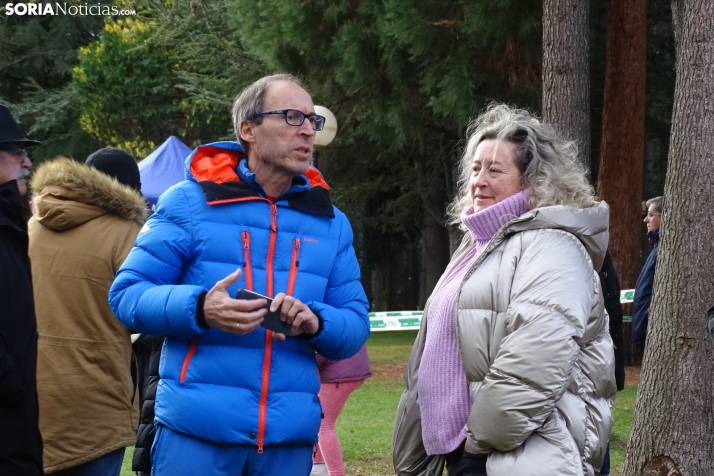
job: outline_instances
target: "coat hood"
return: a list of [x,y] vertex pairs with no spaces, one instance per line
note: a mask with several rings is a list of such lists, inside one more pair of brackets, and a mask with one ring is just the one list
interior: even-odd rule
[[124,219],[133,221],[141,225],[145,222],[147,214],[146,202],[140,193],[97,170],[67,158],[62,157],[40,165],[32,178],[30,186],[33,193],[35,219],[44,226],[56,231],[71,229],[93,219],[108,213]]
[[582,209],[558,205],[534,209],[509,223],[504,230],[506,235],[528,230],[543,229],[558,229],[566,231],[576,236],[585,247],[593,263],[594,269],[600,270],[607,250],[609,238],[609,207],[606,202],[602,201],[591,207]]

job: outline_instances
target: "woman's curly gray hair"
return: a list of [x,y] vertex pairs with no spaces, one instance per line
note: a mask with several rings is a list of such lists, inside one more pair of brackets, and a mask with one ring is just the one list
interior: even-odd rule
[[448,208],[449,223],[459,224],[461,213],[473,203],[470,191],[470,179],[472,172],[473,158],[478,145],[484,140],[492,139],[511,142],[517,145],[516,164],[520,172],[523,188],[531,188],[530,209],[555,205],[563,205],[579,208],[586,208],[594,205],[596,201],[593,188],[588,181],[585,167],[579,159],[576,144],[572,142],[561,139],[550,126],[542,123],[527,111],[513,108],[504,104],[493,103],[485,111],[471,122],[467,130],[468,141],[461,160],[457,195]]

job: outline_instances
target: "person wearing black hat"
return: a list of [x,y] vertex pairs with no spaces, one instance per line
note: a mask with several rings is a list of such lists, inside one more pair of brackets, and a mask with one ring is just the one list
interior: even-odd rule
[[43,465],[46,472],[64,476],[117,476],[120,471],[126,446],[134,446],[139,418],[139,400],[136,389],[136,374],[132,358],[131,333],[113,314],[106,298],[114,276],[129,252],[146,218],[146,203],[140,192],[139,170],[135,158],[121,149],[101,149],[90,156],[84,164],[62,157],[39,165],[30,184],[33,193],[34,213],[29,222],[29,254],[32,260],[32,278],[36,292],[37,325],[39,334],[37,372],[41,432],[44,443]]
[[28,246],[27,225],[22,212],[22,198],[27,191],[26,178],[32,165],[25,148],[38,143],[25,137],[6,106],[0,105],[0,474],[7,476],[30,476],[42,474],[42,442],[38,426],[38,406],[36,386],[37,334]]
[[90,155],[85,162],[86,165],[96,168],[96,169],[139,192],[141,191],[141,181],[139,169],[135,159],[127,152],[121,149],[115,148],[102,148]]

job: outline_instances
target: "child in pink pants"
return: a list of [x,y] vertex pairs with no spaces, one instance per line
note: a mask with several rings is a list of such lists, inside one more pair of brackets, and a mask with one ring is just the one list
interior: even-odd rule
[[335,431],[335,423],[350,394],[358,388],[371,374],[371,370],[366,345],[363,345],[359,352],[353,357],[340,361],[329,360],[316,353],[316,357],[320,374],[321,386],[319,397],[322,407],[324,416],[319,433],[319,441],[316,453],[313,459],[313,469],[310,475],[317,476],[341,476],[345,475],[340,443]]

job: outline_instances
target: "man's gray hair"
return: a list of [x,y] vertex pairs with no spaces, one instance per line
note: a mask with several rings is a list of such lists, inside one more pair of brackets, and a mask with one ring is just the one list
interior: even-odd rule
[[655,208],[661,215],[662,211],[663,202],[663,198],[662,196],[658,196],[647,200],[646,205],[646,210],[649,210],[650,205],[653,204],[655,205]]
[[577,145],[573,142],[561,139],[550,126],[542,123],[528,111],[514,108],[504,104],[492,103],[485,112],[471,122],[467,130],[467,144],[460,163],[460,175],[457,195],[448,207],[449,223],[460,224],[460,214],[473,203],[470,191],[470,180],[474,155],[478,146],[482,141],[492,139],[511,142],[517,145],[516,164],[521,175],[522,187],[532,189],[529,204],[532,209],[546,206],[563,205],[579,208],[587,208],[593,206],[596,202],[594,191],[587,178],[585,165],[578,159]]
[[266,91],[271,83],[277,81],[290,81],[305,89],[306,89],[299,79],[292,75],[288,74],[276,74],[278,75],[267,76],[259,79],[243,90],[235,99],[232,109],[232,117],[235,133],[239,142],[246,153],[248,149],[248,144],[244,142],[240,135],[240,128],[242,123],[246,121],[250,121],[256,124],[261,124],[264,118],[258,115],[263,112]]

